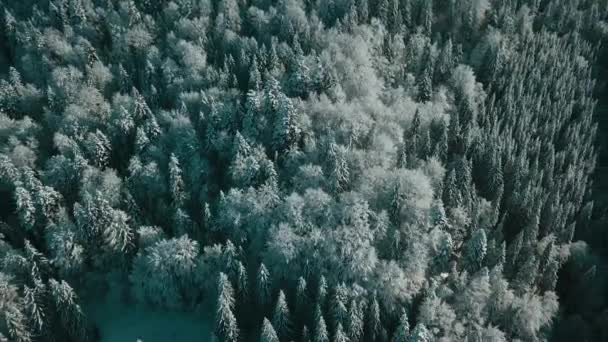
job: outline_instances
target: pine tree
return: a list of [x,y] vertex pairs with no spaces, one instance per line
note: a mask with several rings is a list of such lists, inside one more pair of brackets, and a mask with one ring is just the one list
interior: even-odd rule
[[427,61],[424,68],[419,76],[417,80],[418,94],[418,102],[426,102],[430,101],[432,96],[433,90],[432,78],[433,74],[433,66],[431,61]]
[[540,288],[543,292],[550,291],[554,291],[557,284],[558,276],[558,272],[560,267],[560,263],[556,258],[552,258],[550,262],[547,265],[545,269],[541,279]]
[[341,323],[338,323],[335,334],[334,335],[333,341],[336,342],[348,342],[350,341],[348,337],[345,333],[344,331]]
[[408,340],[406,341],[411,342],[429,342],[433,339],[431,334],[423,323],[418,323],[412,332]]
[[36,209],[34,204],[33,199],[29,191],[22,187],[17,187],[14,193],[17,215],[19,221],[23,227],[27,230],[29,230],[33,228],[36,222]]
[[392,342],[407,342],[410,334],[410,328],[407,314],[405,310],[403,309],[400,317],[398,325],[393,337]]
[[234,296],[234,292],[226,274],[220,272],[218,283],[218,295],[216,315],[216,327],[215,332],[219,339],[224,342],[237,342],[239,338],[239,330],[237,324],[236,318],[233,313],[235,303]]
[[358,16],[360,24],[361,23],[367,23],[369,20],[369,4],[368,0],[356,0],[356,5],[358,12]]
[[432,30],[431,32],[433,21],[433,1],[422,1],[422,7],[420,13],[420,18],[419,23],[422,28],[425,35],[429,37],[431,36]]
[[265,311],[265,307],[266,309],[270,303],[271,293],[272,290],[271,285],[270,273],[266,267],[263,263],[261,263],[258,271],[256,280],[256,284],[258,303],[261,309]]
[[236,270],[236,290],[237,296],[242,304],[248,297],[248,285],[249,287],[247,272],[243,264],[238,260]]
[[285,296],[283,290],[280,290],[276,304],[274,310],[272,320],[272,324],[276,329],[277,333],[281,340],[286,340],[291,332],[291,324],[290,315]]
[[290,99],[282,95],[275,113],[272,137],[272,144],[274,151],[281,152],[294,148],[298,142],[301,134],[301,131],[297,124],[295,110]]
[[451,73],[454,67],[453,46],[451,38],[446,41],[440,53],[438,58],[437,63],[435,70],[435,82],[440,84],[446,81],[451,77]]
[[87,152],[88,158],[91,162],[91,163],[97,167],[102,168],[107,166],[109,162],[111,151],[111,146],[110,141],[100,130],[97,130],[93,133],[89,133],[85,142],[85,148]]
[[448,208],[455,208],[461,205],[462,201],[458,188],[456,177],[456,173],[454,169],[449,171],[445,184],[443,188],[443,201]]
[[522,294],[527,291],[532,290],[536,280],[538,276],[538,270],[539,264],[537,258],[533,255],[529,258],[527,258],[517,273],[513,282],[513,287],[518,293]]
[[389,0],[388,7],[389,12],[388,15],[388,20],[387,25],[390,33],[394,34],[398,32],[401,28],[403,19],[399,8],[400,4],[400,0]]
[[384,25],[388,24],[389,20],[388,21],[390,9],[389,6],[389,0],[379,0],[377,6],[377,16]]
[[340,147],[336,143],[331,143],[328,152],[328,158],[329,180],[331,188],[334,192],[339,193],[345,191],[348,187],[350,180],[350,174],[348,164],[346,160],[344,148]]
[[259,70],[257,59],[257,58],[253,57],[252,60],[249,70],[248,89],[252,91],[260,91],[262,87],[262,79],[261,74]]
[[296,317],[299,319],[305,319],[307,316],[309,302],[308,304],[307,285],[306,281],[303,277],[299,277],[296,289]]
[[380,315],[380,307],[377,298],[376,294],[374,293],[368,306],[367,319],[366,318],[367,324],[366,332],[368,340],[374,341],[380,336],[382,327]]
[[352,342],[358,342],[363,338],[364,334],[364,326],[365,322],[364,313],[361,303],[358,303],[355,299],[351,299],[348,310],[348,315],[346,327],[346,331],[349,338]]
[[470,238],[467,242],[465,249],[465,264],[466,268],[470,273],[474,273],[482,267],[484,259],[486,255],[487,251],[487,239],[485,231],[482,227],[474,232],[472,234]]
[[403,20],[403,24],[408,28],[412,28],[414,25],[412,18],[412,0],[400,0],[401,2],[400,7],[402,15]]
[[172,202],[174,207],[178,208],[182,206],[184,202],[186,197],[185,190],[185,186],[182,177],[182,172],[179,161],[175,155],[176,154],[171,154],[169,162],[169,185]]
[[279,342],[279,339],[277,334],[270,321],[266,318],[265,317],[262,324],[262,328],[260,338],[260,342]]
[[523,242],[523,231],[521,231],[515,238],[507,247],[507,264],[505,268],[506,274],[511,278],[515,273],[519,264],[519,255],[522,248]]
[[301,338],[300,340],[303,342],[311,342],[311,338],[310,333],[307,326],[305,324],[302,329]]
[[64,281],[57,281],[54,279],[49,279],[48,283],[51,300],[56,311],[56,314],[63,326],[67,328],[70,336],[76,340],[81,340],[86,338],[86,328],[85,316],[77,302],[78,299],[76,293],[68,283]]
[[324,319],[322,315],[321,315],[316,322],[316,324],[314,342],[329,342],[329,335],[327,329],[327,327]]

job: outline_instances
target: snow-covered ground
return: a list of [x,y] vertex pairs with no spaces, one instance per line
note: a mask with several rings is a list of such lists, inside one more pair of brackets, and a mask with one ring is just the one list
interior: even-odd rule
[[209,318],[199,313],[188,313],[154,310],[150,308],[122,302],[117,295],[110,293],[105,297],[86,303],[85,308],[88,319],[92,320],[98,327],[102,342],[135,342],[139,340],[143,342],[195,341],[211,341],[211,331],[209,323]]

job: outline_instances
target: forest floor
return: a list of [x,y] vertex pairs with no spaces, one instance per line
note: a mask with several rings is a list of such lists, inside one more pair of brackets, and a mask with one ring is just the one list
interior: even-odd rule
[[135,342],[139,340],[143,342],[190,341],[210,341],[212,336],[209,319],[199,313],[179,312],[173,312],[169,310],[160,310],[125,302],[116,291],[110,291],[105,297],[89,301],[84,305],[86,316],[99,328],[100,342]]

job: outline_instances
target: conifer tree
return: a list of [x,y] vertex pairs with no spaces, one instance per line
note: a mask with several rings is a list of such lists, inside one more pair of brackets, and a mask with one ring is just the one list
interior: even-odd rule
[[417,81],[418,93],[418,101],[422,102],[426,102],[431,100],[433,89],[432,79],[433,73],[433,69],[431,61],[426,61],[424,68],[419,76]]
[[260,338],[260,342],[279,342],[279,339],[277,334],[270,321],[266,318],[265,317],[262,324],[262,328]]
[[322,315],[321,314],[316,322],[316,324],[314,342],[329,342],[329,335],[328,333],[326,324],[324,319]]
[[373,341],[380,337],[382,327],[380,315],[380,307],[377,298],[376,294],[373,294],[368,306],[368,310],[366,320],[367,324],[366,333],[367,338]]
[[411,342],[429,342],[433,339],[431,334],[423,323],[418,323],[414,329],[411,333],[409,339],[406,341]]
[[408,318],[407,314],[404,309],[402,311],[397,328],[393,336],[392,342],[407,342],[410,334],[410,330]]
[[309,300],[307,292],[307,282],[303,277],[299,277],[296,289],[296,310],[295,308],[296,316],[294,320],[305,319],[307,316],[309,304]]
[[338,323],[335,334],[334,335],[333,341],[338,342],[348,342],[350,341],[348,337],[345,333],[341,323]]
[[272,292],[270,275],[269,271],[263,263],[261,263],[257,273],[256,284],[256,292],[258,303],[263,311],[269,306]]
[[185,192],[185,186],[182,177],[182,171],[178,160],[175,154],[171,154],[169,161],[169,186],[173,205],[177,208],[182,206],[184,201],[186,197]]
[[340,147],[336,143],[331,143],[328,152],[328,164],[329,180],[332,191],[339,193],[347,189],[350,179],[350,174],[348,164],[346,160],[344,148]]
[[273,313],[272,324],[276,329],[278,335],[282,340],[286,340],[289,335],[290,337],[291,329],[291,322],[289,310],[287,304],[285,295],[283,291],[284,290],[280,290],[276,304]]
[[236,318],[233,313],[235,303],[234,296],[234,292],[226,274],[220,272],[218,283],[218,296],[216,314],[216,324],[215,333],[220,340],[226,342],[237,342],[239,338],[239,330],[237,324]]
[[485,231],[482,227],[474,232],[472,234],[470,238],[467,242],[465,249],[465,262],[466,268],[470,273],[474,273],[482,267],[487,251],[487,239]]

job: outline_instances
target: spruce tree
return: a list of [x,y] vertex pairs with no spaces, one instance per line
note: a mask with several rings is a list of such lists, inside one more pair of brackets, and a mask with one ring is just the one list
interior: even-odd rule
[[284,290],[280,290],[275,307],[273,312],[272,323],[276,330],[278,335],[281,340],[286,340],[291,333],[291,322],[289,310],[287,304],[285,295],[283,291]]
[[277,334],[270,321],[266,318],[263,319],[261,334],[260,337],[260,342],[279,342],[279,339]]
[[217,337],[223,342],[237,342],[239,338],[239,327],[238,329],[236,318],[233,313],[234,307],[235,306],[234,293],[232,286],[225,273],[220,273],[218,280],[218,296],[216,314],[216,325],[215,332]]
[[392,342],[407,342],[410,334],[410,328],[407,314],[405,310],[403,309],[401,314],[397,328],[393,336]]
[[324,319],[322,315],[321,315],[316,322],[315,333],[314,342],[329,342],[329,336],[326,324]]
[[267,310],[270,303],[271,295],[272,291],[270,275],[269,271],[263,263],[261,263],[257,273],[256,284],[256,288],[257,302],[260,307],[263,311]]

